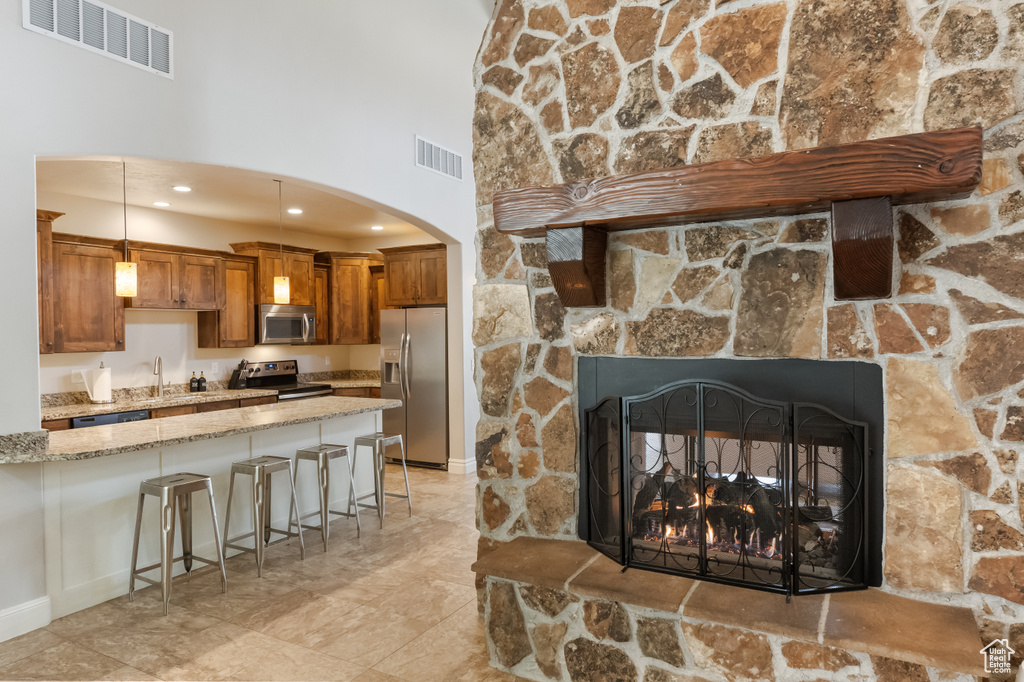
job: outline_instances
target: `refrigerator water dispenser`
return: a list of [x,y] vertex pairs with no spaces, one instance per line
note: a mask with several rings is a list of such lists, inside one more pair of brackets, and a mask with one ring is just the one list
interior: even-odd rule
[[383,349],[383,370],[382,383],[385,384],[399,385],[401,381],[400,376],[400,349]]

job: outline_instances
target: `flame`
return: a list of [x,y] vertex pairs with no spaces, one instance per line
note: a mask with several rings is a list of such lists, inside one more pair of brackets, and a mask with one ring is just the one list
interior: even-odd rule
[[714,531],[709,521],[706,521],[707,528],[706,541],[710,544],[715,542],[715,536]]
[[754,510],[753,506],[748,504],[749,505],[743,505],[742,508],[746,511],[751,514],[754,514]]
[[665,538],[667,538],[672,535],[674,534],[674,530],[672,526],[667,526],[665,529]]

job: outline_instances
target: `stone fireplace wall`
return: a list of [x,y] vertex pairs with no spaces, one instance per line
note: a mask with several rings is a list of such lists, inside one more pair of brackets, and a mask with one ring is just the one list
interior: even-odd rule
[[[477,388],[483,415],[477,429],[480,553],[520,536],[575,539],[577,434],[573,387],[575,357],[584,354],[666,357],[792,357],[876,361],[885,371],[887,396],[887,505],[883,591],[974,609],[984,642],[1003,637],[1024,653],[1024,488],[1018,460],[1024,441],[1024,117],[1021,113],[1024,3],[982,0],[968,4],[898,0],[499,0],[477,57],[474,156],[479,222],[473,332]],[[490,208],[494,191],[975,124],[984,126],[984,182],[970,199],[893,209],[902,271],[890,299],[843,304],[833,299],[829,226],[827,215],[695,225],[609,234],[607,308],[567,310],[561,306],[546,271],[544,240],[514,238],[495,232]]]

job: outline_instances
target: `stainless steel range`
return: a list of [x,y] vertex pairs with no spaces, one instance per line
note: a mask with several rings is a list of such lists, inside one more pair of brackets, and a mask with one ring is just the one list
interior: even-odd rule
[[245,386],[249,388],[272,389],[278,391],[278,400],[282,401],[329,395],[333,393],[332,387],[327,384],[317,384],[301,383],[297,381],[297,363],[294,359],[285,361],[276,361],[247,363],[242,371],[245,375]]

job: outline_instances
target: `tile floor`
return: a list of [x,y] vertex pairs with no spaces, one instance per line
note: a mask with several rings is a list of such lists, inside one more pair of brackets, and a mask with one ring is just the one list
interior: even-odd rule
[[[390,498],[383,530],[373,511],[364,512],[362,537],[357,540],[354,520],[339,518],[332,523],[329,551],[324,554],[319,532],[305,531],[306,560],[299,559],[296,539],[268,549],[262,579],[256,577],[253,555],[245,554],[228,559],[228,593],[221,594],[219,574],[209,568],[174,583],[170,614],[164,618],[158,587],[137,591],[134,603],[121,597],[54,621],[47,627],[0,644],[0,680],[355,680],[359,682],[502,681],[517,679],[489,667],[482,622],[478,615],[471,563],[475,560],[474,493],[476,477],[412,468],[410,474],[415,514],[409,518],[405,501]],[[390,465],[386,477],[389,491],[401,488],[401,470]]]

